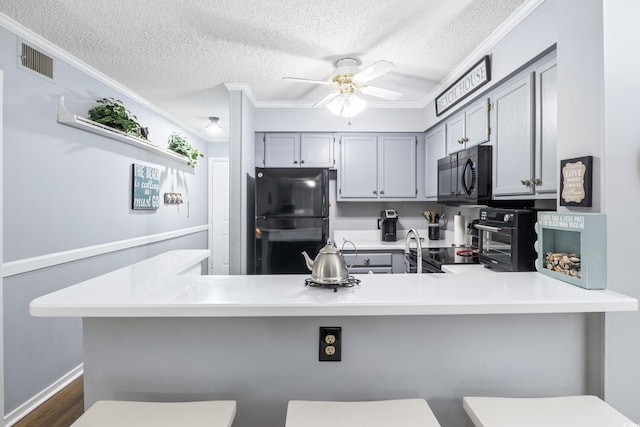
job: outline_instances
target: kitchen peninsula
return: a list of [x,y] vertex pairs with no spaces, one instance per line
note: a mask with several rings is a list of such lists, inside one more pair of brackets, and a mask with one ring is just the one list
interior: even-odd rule
[[[478,265],[454,274],[360,275],[360,286],[332,290],[304,286],[305,275],[241,276],[199,276],[194,274],[209,251],[170,252],[38,298],[30,304],[33,316],[83,317],[85,400],[87,406],[100,399],[165,400],[237,399],[238,412],[234,426],[283,425],[288,399],[359,400],[422,397],[428,401],[443,427],[469,425],[461,406],[462,395],[530,395],[586,394],[600,373],[589,362],[599,350],[598,339],[587,331],[590,313],[638,310],[637,300],[608,290],[585,290],[537,273],[477,273]],[[318,362],[319,330],[320,326],[342,326],[342,362]]]

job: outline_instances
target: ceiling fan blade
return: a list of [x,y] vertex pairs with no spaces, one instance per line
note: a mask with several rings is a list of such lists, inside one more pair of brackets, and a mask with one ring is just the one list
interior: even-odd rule
[[313,105],[313,107],[316,107],[323,106],[327,104],[333,100],[334,98],[340,94],[340,90],[336,90],[332,92]]
[[382,60],[375,63],[369,67],[354,75],[354,79],[359,82],[366,82],[376,78],[395,69],[395,65],[388,61]]
[[328,81],[323,81],[317,80],[307,79],[292,77],[283,77],[283,80],[293,81],[306,83],[319,84],[328,85],[333,83],[334,82]]
[[364,94],[381,98],[389,100],[395,100],[399,99],[402,95],[402,93],[395,91],[387,89],[371,86],[363,86],[360,91]]

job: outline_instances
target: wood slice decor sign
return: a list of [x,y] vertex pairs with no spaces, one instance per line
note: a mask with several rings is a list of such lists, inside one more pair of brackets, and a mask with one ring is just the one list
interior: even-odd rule
[[561,189],[560,206],[575,206],[592,207],[592,187],[593,165],[593,156],[585,156],[583,157],[561,160]]
[[159,208],[160,202],[160,169],[142,165],[133,164],[133,178],[132,201],[132,209],[137,210],[154,210]]

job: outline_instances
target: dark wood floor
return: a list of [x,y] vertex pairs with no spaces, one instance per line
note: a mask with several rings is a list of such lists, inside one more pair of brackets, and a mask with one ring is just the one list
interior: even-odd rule
[[82,375],[33,411],[27,416],[15,424],[14,427],[68,427],[80,417],[84,411],[83,390],[83,377]]

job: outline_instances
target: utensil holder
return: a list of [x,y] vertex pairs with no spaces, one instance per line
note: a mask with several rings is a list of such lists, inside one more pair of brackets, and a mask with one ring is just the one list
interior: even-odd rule
[[440,240],[440,228],[439,224],[428,224],[428,236],[429,240]]

